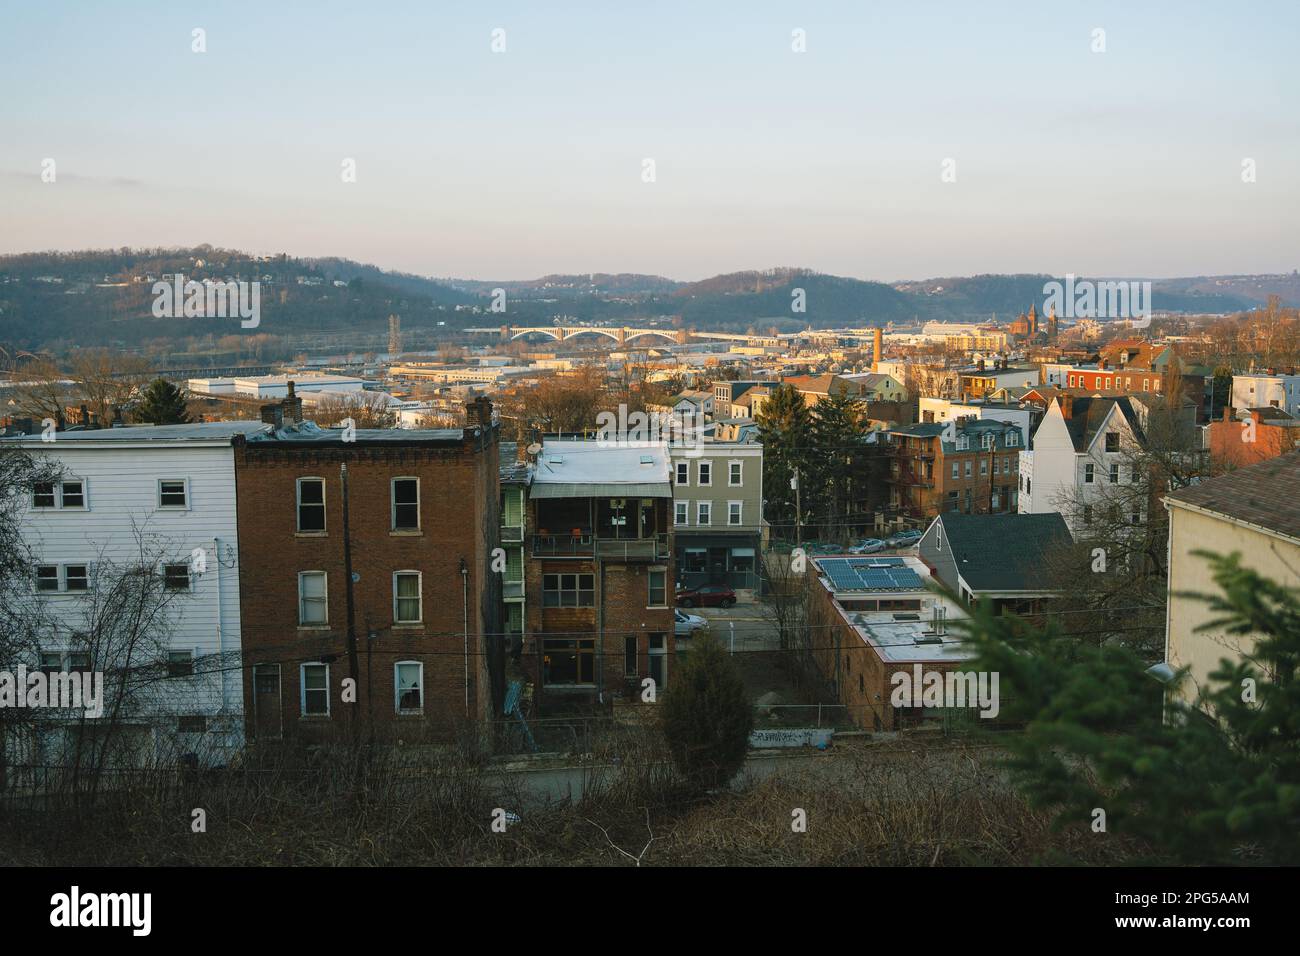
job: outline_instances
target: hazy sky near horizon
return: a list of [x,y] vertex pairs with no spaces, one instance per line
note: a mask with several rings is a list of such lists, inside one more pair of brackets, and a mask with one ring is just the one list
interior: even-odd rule
[[[1300,9],[1296,2],[661,3],[11,3],[0,25],[0,252],[207,243],[265,254],[338,255],[425,275],[517,280],[554,272],[643,272],[685,279],[787,264],[882,281],[992,272],[1152,276],[1289,271],[1300,266]],[[205,29],[207,52],[192,52],[192,29]],[[792,52],[793,30],[806,32],[806,53]],[[355,159],[356,182],[343,182],[343,160]],[[505,53],[490,49],[496,28],[505,29]],[[55,160],[56,182],[40,179],[45,159]],[[1105,53],[1093,53],[1095,27],[1105,30]],[[944,160],[955,160],[956,182],[942,181]],[[1245,159],[1254,160],[1256,182],[1241,181]],[[645,159],[654,160],[655,182],[642,181]]]

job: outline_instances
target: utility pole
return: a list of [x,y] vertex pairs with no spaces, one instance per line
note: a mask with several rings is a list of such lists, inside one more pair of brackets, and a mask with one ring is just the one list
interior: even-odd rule
[[[347,463],[341,463],[341,467],[343,544],[344,548],[346,613],[346,635],[350,677],[353,683],[354,695],[359,685],[359,666],[355,624],[354,584],[349,525],[349,500]],[[355,733],[357,709],[355,698],[349,712],[352,716],[352,726]]]
[[797,465],[794,469],[794,474],[791,480],[791,486],[796,495],[796,545],[801,547],[801,516],[802,518],[801,506],[799,470]]

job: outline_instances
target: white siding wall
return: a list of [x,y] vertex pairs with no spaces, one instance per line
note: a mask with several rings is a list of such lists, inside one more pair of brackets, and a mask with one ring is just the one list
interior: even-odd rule
[[[230,445],[200,445],[196,442],[157,443],[154,447],[125,447],[119,441],[79,447],[72,440],[41,446],[39,451],[58,461],[65,470],[64,477],[84,480],[87,510],[28,509],[24,517],[25,535],[39,564],[127,562],[137,555],[137,531],[143,532],[176,563],[188,563],[193,548],[205,549],[206,573],[192,576],[192,592],[178,594],[169,608],[171,649],[193,649],[196,658],[223,653],[234,656],[240,650],[240,613],[237,556],[238,552],[233,452]],[[242,740],[243,695],[237,661],[218,674],[169,679],[150,707],[164,731],[175,732],[175,721],[167,715],[228,715],[233,719],[220,723],[219,744],[232,747]],[[70,634],[83,629],[86,598],[74,594],[45,596],[61,627],[51,646],[61,646]],[[188,479],[188,509],[159,510],[157,485],[161,479]]]

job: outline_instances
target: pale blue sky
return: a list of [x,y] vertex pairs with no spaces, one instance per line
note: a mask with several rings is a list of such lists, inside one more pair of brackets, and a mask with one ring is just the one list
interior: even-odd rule
[[[549,272],[654,272],[685,280],[740,269],[793,264],[880,281],[989,271],[1143,275],[1287,271],[1300,266],[1300,5],[1294,2],[662,3],[23,3],[5,0],[0,35],[0,251],[208,242],[257,252],[344,256],[428,275],[521,279]],[[207,29],[207,53],[190,52],[194,27]],[[39,181],[44,158],[57,161],[57,182]],[[506,53],[491,52],[491,30],[506,29]],[[357,182],[340,181],[345,157],[356,158]],[[791,52],[793,29],[806,30],[807,53]],[[943,159],[956,159],[957,182],[941,182]],[[1241,182],[1241,162],[1256,161],[1257,182]],[[1090,51],[1096,27],[1105,29],[1106,53]],[[645,157],[656,162],[657,182],[641,181]]]

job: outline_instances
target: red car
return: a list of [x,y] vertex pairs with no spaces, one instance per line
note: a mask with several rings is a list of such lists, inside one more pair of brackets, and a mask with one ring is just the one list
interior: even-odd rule
[[726,585],[704,585],[699,587],[679,589],[676,593],[676,604],[681,607],[714,607],[728,608],[736,605],[736,595],[733,589]]

